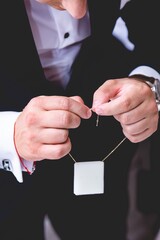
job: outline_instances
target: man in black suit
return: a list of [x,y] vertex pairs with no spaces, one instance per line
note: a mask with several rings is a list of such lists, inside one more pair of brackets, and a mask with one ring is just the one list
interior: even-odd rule
[[[158,161],[159,138],[158,119],[158,105],[159,98],[157,85],[160,79],[159,72],[159,56],[158,52],[159,42],[155,27],[158,21],[158,2],[154,1],[151,6],[143,0],[133,0],[129,2],[120,10],[120,0],[101,1],[93,0],[36,1],[32,0],[18,1],[2,2],[1,7],[9,19],[5,21],[2,13],[0,24],[1,29],[0,86],[1,95],[0,106],[1,135],[0,158],[1,167],[0,176],[1,191],[0,206],[0,232],[1,239],[43,239],[43,220],[44,214],[48,214],[62,240],[115,239],[126,239],[126,222],[129,207],[127,183],[130,164],[134,159],[147,160],[153,164],[154,168]],[[99,188],[90,193],[91,184],[86,193],[86,182],[81,190],[73,193],[74,183],[73,179],[75,162],[101,163],[104,158],[104,178],[102,168],[98,175],[100,179]],[[136,46],[132,53],[128,51],[114,38],[112,34],[116,21],[121,16],[125,21],[129,31],[129,37]],[[96,125],[97,115],[101,117]],[[152,90],[156,90],[156,97]]]

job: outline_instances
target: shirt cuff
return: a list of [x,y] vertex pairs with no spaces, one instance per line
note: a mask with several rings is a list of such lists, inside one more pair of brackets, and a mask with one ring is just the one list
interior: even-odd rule
[[139,74],[143,75],[147,77],[152,77],[156,79],[160,80],[160,75],[157,71],[150,67],[146,66],[140,66],[136,68],[128,75],[130,76]]
[[21,112],[14,112],[9,111],[5,112],[0,112],[0,139],[3,141],[0,141],[0,168],[12,172],[16,178],[18,182],[22,183],[23,181],[22,171],[26,171],[27,168],[31,172],[33,172],[34,164],[32,161],[21,160],[21,161],[15,148],[14,141],[14,128],[15,122],[20,113]]

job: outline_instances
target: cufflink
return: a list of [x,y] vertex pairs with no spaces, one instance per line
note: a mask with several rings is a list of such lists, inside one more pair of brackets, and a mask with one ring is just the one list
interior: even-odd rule
[[7,171],[11,171],[11,164],[9,159],[5,159],[3,160],[2,161],[3,169]]

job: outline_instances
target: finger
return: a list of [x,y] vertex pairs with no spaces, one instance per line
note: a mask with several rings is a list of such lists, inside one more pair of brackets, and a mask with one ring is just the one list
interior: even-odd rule
[[43,128],[42,130],[39,130],[35,136],[34,141],[39,142],[45,144],[60,144],[66,142],[68,138],[68,134],[69,134],[68,130],[62,129]]
[[34,161],[36,161],[46,159],[57,160],[63,157],[68,154],[71,150],[71,143],[69,138],[67,138],[67,141],[65,143],[61,144],[43,144],[38,148],[36,152],[30,159]]
[[111,115],[120,114],[131,110],[135,108],[147,100],[147,97],[151,96],[151,92],[149,88],[144,83],[140,82],[131,81],[127,81],[127,79],[120,79],[118,80],[109,80],[98,89],[95,94],[94,101],[98,102],[98,104],[94,105],[94,109],[97,114],[102,115]]
[[37,106],[37,105],[44,110],[48,111],[55,110],[65,110],[73,113],[76,114],[82,118],[89,118],[91,115],[91,111],[87,106],[72,98],[59,96],[42,96],[32,99],[30,104],[33,106]]
[[[152,118],[145,118],[133,124],[129,124],[127,125],[121,124],[121,125],[125,132],[127,132],[131,135],[135,135],[140,134],[148,129],[151,129],[154,133],[157,129],[158,125],[158,121],[156,117],[152,117]],[[152,121],[150,120],[152,119]]]
[[145,131],[138,134],[130,134],[124,130],[123,131],[123,132],[127,139],[128,138],[131,142],[136,143],[143,141],[149,137],[153,134],[153,130],[149,128],[148,127]]
[[112,98],[115,96],[115,90],[114,92],[115,86],[113,89],[113,85],[114,87],[116,83],[116,81],[111,80],[107,80],[105,83],[96,90],[93,96],[93,100],[92,109],[94,110],[97,106],[102,105],[102,104],[107,102]]
[[61,129],[59,128],[65,129],[76,128],[80,125],[81,121],[81,118],[77,115],[67,111],[57,110],[53,110],[55,111],[46,111],[43,113],[43,117],[39,119],[39,122],[42,127],[55,128]]
[[158,120],[158,114],[157,107],[155,103],[155,101],[144,101],[146,102],[141,102],[143,103],[133,109],[130,109],[132,110],[120,114],[114,115],[115,119],[122,123],[123,124],[131,124],[135,123],[144,119],[150,118],[157,118]]
[[144,112],[144,109],[143,104],[141,104],[135,108],[130,110],[130,111],[125,112],[115,115],[114,114],[114,118],[122,124],[126,125],[133,124],[137,122],[142,120],[142,119],[146,118],[148,113]]
[[146,119],[142,119],[142,120],[137,122],[133,124],[127,124],[129,125],[121,124],[121,125],[124,131],[131,135],[136,135],[140,134],[145,131],[149,128],[149,126]]
[[112,115],[116,115],[124,113],[130,111],[139,106],[142,102],[138,103],[133,101],[132,97],[122,96],[120,97],[119,97],[106,103],[102,104],[98,106],[94,109],[97,114],[100,115],[105,115],[109,116]]

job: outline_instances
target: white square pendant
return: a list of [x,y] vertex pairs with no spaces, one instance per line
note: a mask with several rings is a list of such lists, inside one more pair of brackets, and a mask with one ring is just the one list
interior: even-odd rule
[[74,194],[77,195],[99,194],[105,193],[104,192],[104,162],[102,161],[90,161],[88,162],[76,162],[74,165]]

